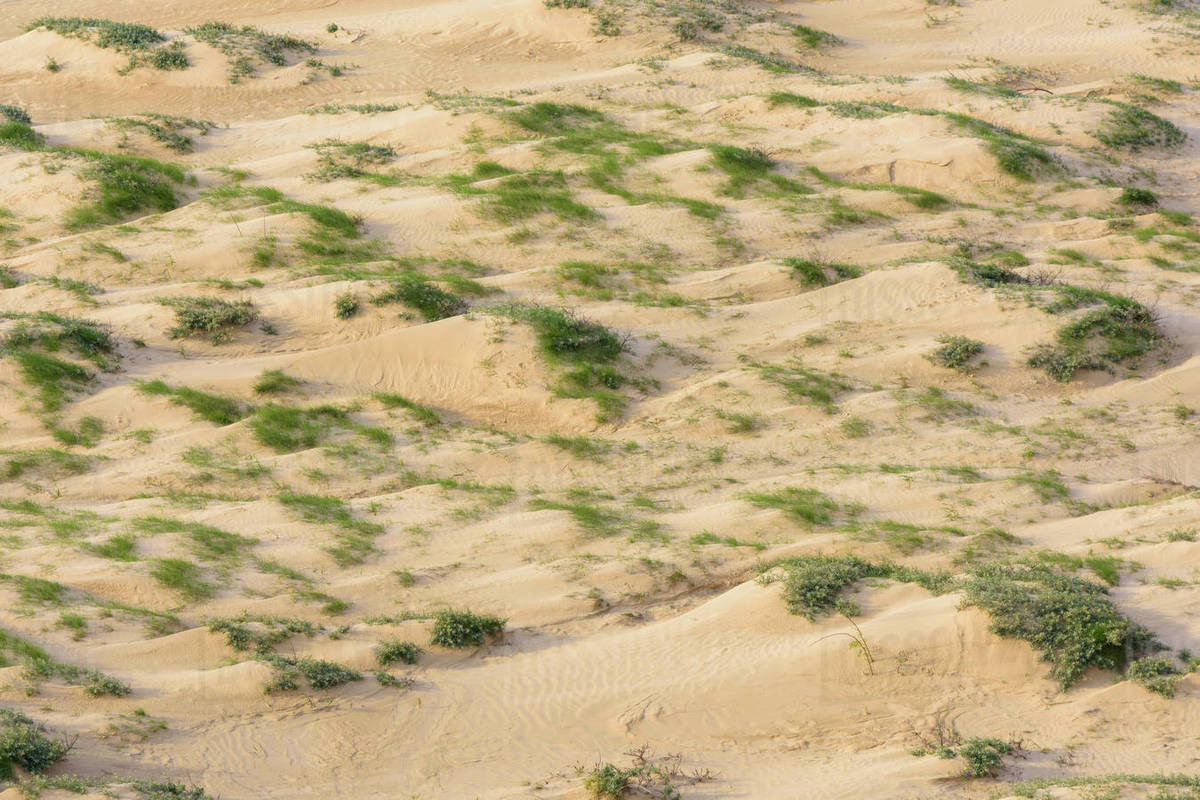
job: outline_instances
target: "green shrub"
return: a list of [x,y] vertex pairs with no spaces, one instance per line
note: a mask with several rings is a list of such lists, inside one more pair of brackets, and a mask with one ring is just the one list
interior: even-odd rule
[[394,640],[386,642],[381,642],[374,652],[378,663],[385,666],[397,662],[411,665],[417,663],[420,656],[424,650],[411,641],[403,641]]
[[1037,177],[1059,171],[1061,167],[1057,159],[1035,141],[1009,130],[966,115],[955,113],[943,113],[944,117],[957,129],[984,142],[984,146],[997,160],[998,166],[1007,173],[1021,180],[1031,180]]
[[1060,573],[1046,566],[984,564],[974,568],[963,583],[966,604],[978,607],[991,617],[991,631],[1001,636],[1019,638],[1029,642],[1051,666],[1050,674],[1064,690],[1079,680],[1088,668],[1121,669],[1125,664],[1126,656],[1154,649],[1156,641],[1150,632],[1117,612],[1103,586],[1075,576]]
[[821,106],[821,102],[810,97],[782,91],[774,91],[769,94],[767,99],[769,106],[774,107],[785,105],[803,108],[810,108]]
[[1131,661],[1126,670],[1125,677],[1164,697],[1171,698],[1175,696],[1176,686],[1182,675],[1181,671],[1172,663],[1165,658],[1153,656],[1148,656]]
[[244,611],[239,617],[213,618],[208,621],[209,630],[215,633],[224,633],[227,645],[238,651],[252,651],[259,654],[270,653],[275,645],[279,644],[297,635],[304,635],[311,638],[321,629],[311,622],[299,618],[261,615],[252,615]]
[[939,346],[926,356],[932,362],[941,366],[963,372],[971,370],[971,361],[982,353],[984,346],[982,342],[959,335],[944,335],[937,338]]
[[148,158],[67,148],[56,148],[60,152],[68,153],[85,158],[86,164],[80,171],[81,177],[94,184],[87,192],[85,202],[69,210],[63,222],[70,230],[79,230],[120,221],[129,215],[146,211],[165,212],[176,208],[180,202],[175,187],[185,182],[187,175],[178,167]]
[[502,635],[506,620],[495,616],[476,614],[466,610],[443,610],[436,613],[430,641],[431,644],[450,648],[463,648],[479,646],[492,637]]
[[792,364],[784,366],[755,363],[750,365],[757,370],[761,378],[782,388],[789,399],[810,403],[818,407],[828,414],[833,414],[837,408],[836,402],[837,396],[853,387],[838,374],[826,374],[799,364]]
[[248,25],[239,27],[225,22],[211,21],[183,29],[198,41],[208,44],[224,54],[229,64],[229,81],[236,84],[244,77],[253,77],[257,71],[256,66],[264,63],[279,66],[285,65],[288,53],[316,53],[317,47],[314,42],[288,35],[272,34]]
[[10,104],[0,104],[0,116],[9,122],[27,125],[32,125],[32,119],[26,110],[22,107]]
[[168,331],[168,335],[175,338],[203,335],[208,337],[214,346],[230,339],[232,328],[249,326],[258,316],[257,307],[249,300],[232,302],[213,297],[177,297],[173,298],[160,298],[157,302],[174,308],[176,325]]
[[1121,205],[1137,207],[1154,207],[1158,205],[1158,200],[1156,195],[1151,191],[1146,189],[1134,187],[1126,187],[1122,191],[1117,201]]
[[335,299],[334,306],[335,314],[338,319],[345,320],[351,319],[359,313],[360,309],[360,301],[358,296],[354,292],[348,291],[338,295]]
[[827,525],[832,523],[834,514],[843,508],[841,504],[816,489],[808,488],[789,487],[772,491],[747,493],[743,498],[757,507],[778,509],[795,521],[808,525]]
[[153,28],[142,24],[119,22],[98,18],[70,17],[41,17],[30,22],[25,29],[32,30],[43,27],[62,36],[82,39],[102,48],[113,49],[121,51],[142,51],[149,50],[165,40],[165,36]]
[[274,673],[273,677],[263,688],[268,693],[278,691],[295,690],[300,688],[300,678],[306,681],[313,690],[323,690],[362,679],[361,673],[342,664],[308,657],[298,658],[287,657],[272,653],[259,657],[273,667]]
[[392,393],[377,393],[373,396],[388,409],[402,408],[411,413],[416,420],[428,426],[441,424],[441,419],[437,412],[430,408],[415,402],[401,395]]
[[789,612],[814,620],[819,616],[835,610],[850,616],[858,613],[858,608],[840,598],[842,592],[865,578],[889,578],[896,581],[917,584],[934,594],[941,594],[955,589],[955,581],[948,572],[931,572],[892,564],[887,562],[873,563],[854,556],[820,555],[808,555],[785,558],[762,567],[763,571],[778,567],[784,571],[784,600]]
[[32,774],[40,775],[64,757],[72,747],[67,741],[46,736],[44,727],[23,714],[7,709],[0,709],[0,779],[13,778],[12,767],[18,765]]
[[809,49],[819,49],[823,47],[842,45],[844,41],[839,37],[829,32],[801,24],[793,25],[792,30],[802,46]]
[[743,45],[726,45],[720,50],[724,55],[749,61],[770,72],[783,73],[797,72],[800,68],[785,57],[774,54],[766,54]]
[[1013,752],[1013,746],[1006,742],[993,738],[983,738],[975,737],[967,740],[960,745],[957,750],[957,755],[966,761],[964,776],[969,778],[980,777],[993,777],[1003,765],[1003,757]]

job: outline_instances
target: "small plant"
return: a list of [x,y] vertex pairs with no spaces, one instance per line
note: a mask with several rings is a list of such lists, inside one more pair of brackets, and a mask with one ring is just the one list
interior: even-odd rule
[[376,305],[381,305],[398,302],[416,309],[426,321],[434,321],[462,314],[468,307],[467,302],[461,298],[440,288],[421,275],[412,273],[393,281],[389,289],[371,298],[371,302]]
[[173,338],[197,336],[207,336],[214,346],[226,341],[231,337],[234,328],[247,326],[258,318],[257,308],[250,300],[232,302],[213,297],[176,297],[172,298],[160,298],[157,302],[174,308],[176,325],[167,332]]
[[381,642],[374,652],[378,663],[383,666],[398,662],[409,665],[416,664],[424,650],[411,641],[402,641],[394,640],[386,642]]
[[347,320],[356,316],[360,310],[360,301],[358,296],[353,292],[348,291],[338,295],[335,300],[334,304],[335,314],[338,319],[343,320]]
[[476,614],[466,610],[443,610],[436,613],[430,641],[431,644],[450,648],[464,648],[481,646],[490,638],[502,635],[506,620],[496,616]]
[[44,69],[49,72],[54,73],[61,71],[62,67],[59,61],[52,56],[48,56],[44,64]]
[[0,709],[0,779],[13,779],[13,766],[18,766],[35,775],[40,775],[67,755],[74,743],[73,739],[57,739],[47,736],[44,727],[23,714],[7,709]]
[[971,362],[983,352],[984,346],[982,342],[960,335],[944,335],[937,338],[939,346],[926,356],[929,360],[935,364],[962,372],[969,372],[972,368]]
[[802,46],[808,49],[816,50],[821,48],[841,45],[845,42],[839,37],[829,32],[797,23],[793,28],[793,32]]
[[1155,208],[1158,204],[1158,200],[1156,195],[1151,191],[1146,189],[1134,187],[1126,187],[1122,191],[1117,200],[1119,204],[1130,207],[1142,209]]
[[1106,102],[1112,107],[1093,136],[1104,144],[1112,148],[1136,152],[1146,148],[1170,148],[1179,146],[1187,139],[1186,134],[1173,123],[1139,107],[1110,100]]
[[217,587],[203,579],[203,571],[195,563],[179,558],[164,558],[156,560],[150,574],[164,586],[177,590],[187,600],[194,602],[205,600],[215,595]]
[[845,280],[861,276],[861,270],[856,266],[840,263],[826,262],[805,258],[788,257],[783,259],[783,263],[790,268],[793,276],[806,288],[815,288],[827,286]]
[[200,418],[219,425],[231,425],[245,418],[249,412],[240,402],[234,399],[200,391],[187,387],[172,387],[161,380],[138,382],[137,389],[146,395],[168,397],[173,404],[184,406]]
[[304,384],[301,379],[285,374],[282,370],[275,369],[262,372],[255,381],[252,388],[256,395],[277,395],[292,392]]
[[1131,662],[1126,669],[1125,677],[1143,686],[1147,689],[1168,698],[1174,698],[1177,684],[1183,673],[1171,662],[1164,658],[1156,656],[1147,656]]
[[839,637],[845,637],[851,640],[849,646],[854,654],[866,664],[869,675],[875,675],[875,657],[864,635],[858,625],[846,613],[845,618],[854,629],[854,633],[840,632],[831,633],[816,640],[814,644],[829,638]]

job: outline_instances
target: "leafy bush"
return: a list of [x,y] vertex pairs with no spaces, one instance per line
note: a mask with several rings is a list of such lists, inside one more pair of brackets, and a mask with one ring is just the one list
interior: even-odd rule
[[926,356],[934,363],[944,367],[964,372],[969,371],[971,361],[983,352],[983,342],[959,335],[944,335],[938,337],[939,346]]
[[964,774],[967,778],[980,777],[990,777],[995,775],[1003,765],[1003,757],[1012,753],[1014,749],[1011,744],[994,738],[983,738],[975,737],[967,740],[957,749],[957,755],[963,758],[966,763]]
[[165,40],[165,36],[153,28],[142,24],[118,22],[106,19],[77,17],[41,17],[27,24],[27,31],[43,27],[62,36],[82,39],[93,43],[99,47],[123,51],[138,50],[149,50]]
[[861,276],[861,271],[858,267],[849,264],[819,261],[806,258],[788,257],[783,259],[784,265],[790,268],[793,276],[800,281],[803,286],[810,288],[827,286],[845,280]]
[[819,49],[823,47],[841,45],[845,42],[839,37],[829,32],[801,24],[793,25],[793,32],[803,47],[810,49]]
[[1176,685],[1182,676],[1181,671],[1172,663],[1163,657],[1149,656],[1134,660],[1127,667],[1125,677],[1164,697],[1171,698],[1175,696]]
[[88,191],[86,201],[68,211],[63,223],[70,229],[78,230],[118,221],[129,215],[149,210],[160,212],[170,211],[179,205],[175,185],[185,183],[186,175],[179,167],[148,158],[68,148],[55,148],[56,152],[69,153],[84,158],[88,164],[80,170],[81,177],[95,184]]
[[1137,207],[1154,207],[1158,205],[1158,200],[1156,195],[1151,191],[1146,189],[1134,187],[1125,187],[1116,201],[1122,205]]
[[451,648],[462,648],[480,646],[489,638],[503,634],[506,619],[494,616],[476,614],[466,610],[443,610],[436,613],[430,644]]
[[32,124],[32,119],[26,110],[19,106],[8,104],[0,104],[0,117],[4,117],[9,122],[27,125]]
[[254,302],[247,300],[232,302],[213,297],[178,297],[174,298],[159,298],[158,303],[174,308],[176,325],[168,331],[168,335],[174,338],[207,335],[214,346],[230,339],[232,328],[248,326],[259,316]]
[[935,594],[942,594],[955,588],[954,578],[948,572],[931,572],[892,564],[887,562],[873,563],[855,556],[809,555],[786,558],[763,566],[764,571],[777,567],[784,571],[784,600],[789,612],[811,620],[836,609],[849,616],[858,613],[858,609],[839,598],[842,592],[859,581],[868,578],[889,578],[900,582],[915,583]]
[[1009,130],[966,115],[955,113],[946,113],[942,115],[961,131],[983,141],[985,147],[997,160],[998,166],[1007,173],[1021,180],[1026,180],[1059,171],[1060,165],[1056,158],[1032,139]]
[[362,679],[361,673],[342,664],[308,657],[294,658],[271,653],[259,657],[273,668],[274,672],[272,678],[264,687],[265,692],[287,691],[301,688],[301,679],[305,680],[313,690],[321,690],[331,688]]
[[360,301],[357,295],[353,292],[348,291],[338,295],[335,299],[334,306],[335,314],[338,319],[345,320],[351,319],[359,313],[360,309]]
[[312,623],[298,618],[260,615],[252,615],[244,611],[239,617],[213,618],[208,621],[209,630],[218,633],[223,633],[229,646],[239,651],[252,651],[259,654],[271,652],[273,647],[297,635],[313,636],[319,631],[319,627]]
[[381,642],[374,652],[378,663],[385,666],[392,663],[398,662],[411,665],[416,663],[424,650],[411,641],[402,641],[395,640],[386,642]]
[[196,564],[180,558],[165,558],[157,560],[151,570],[151,575],[163,585],[178,591],[188,600],[194,602],[208,599],[215,595],[217,587],[203,579],[203,571]]
[[316,53],[317,47],[314,42],[288,35],[272,34],[248,25],[240,27],[220,21],[212,21],[183,29],[198,41],[208,44],[225,55],[229,64],[229,81],[236,84],[244,77],[254,77],[257,65],[266,63],[278,66],[285,66],[288,53]]
[[978,607],[991,616],[991,630],[999,635],[1024,639],[1042,654],[1042,659],[1050,663],[1050,674],[1064,690],[1079,680],[1088,668],[1120,669],[1125,664],[1126,656],[1154,649],[1157,644],[1151,632],[1118,613],[1101,585],[1039,565],[984,564],[975,568],[963,583],[966,604]]
[[13,778],[12,765],[18,765],[36,775],[40,775],[64,757],[71,748],[71,744],[63,740],[51,738],[45,734],[45,728],[23,714],[6,709],[0,709],[0,779]]

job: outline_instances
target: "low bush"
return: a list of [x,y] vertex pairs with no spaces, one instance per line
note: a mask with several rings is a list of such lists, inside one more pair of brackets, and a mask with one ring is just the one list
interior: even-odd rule
[[463,648],[479,646],[485,643],[489,638],[502,635],[506,620],[496,616],[478,614],[465,610],[442,610],[435,615],[430,644],[450,648]]
[[247,326],[258,318],[257,308],[250,300],[232,302],[213,297],[177,297],[158,299],[159,303],[174,308],[176,325],[167,332],[173,338],[197,336],[207,336],[214,346],[231,338],[233,329]]
[[964,372],[970,371],[972,361],[983,352],[984,346],[982,342],[960,335],[944,335],[937,338],[939,346],[926,356],[934,364],[959,371]]
[[0,709],[0,779],[14,779],[13,767],[18,766],[36,775],[40,775],[67,755],[72,746],[72,741],[52,738],[46,734],[44,727],[23,714],[7,709]]
[[411,665],[416,663],[424,650],[411,641],[392,640],[387,642],[381,642],[375,649],[375,655],[378,663],[385,666],[397,662]]

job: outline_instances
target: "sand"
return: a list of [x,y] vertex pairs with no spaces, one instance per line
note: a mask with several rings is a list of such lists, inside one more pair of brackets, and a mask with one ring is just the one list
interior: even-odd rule
[[[129,695],[92,697],[60,676],[33,680],[19,662],[0,667],[0,706],[23,712],[75,746],[46,776],[86,776],[121,797],[143,797],[129,779],[179,781],[221,798],[590,798],[585,779],[598,765],[677,756],[682,798],[986,797],[1011,795],[1026,780],[1195,773],[1200,757],[1200,677],[1182,676],[1171,700],[1101,668],[1064,691],[1029,642],[998,636],[958,589],[938,596],[916,585],[871,579],[847,590],[860,613],[795,616],[761,571],[780,558],[838,552],[963,575],[990,529],[1011,534],[998,556],[1117,557],[1113,605],[1174,651],[1200,648],[1200,272],[1190,254],[1191,223],[1119,202],[1122,186],[1149,188],[1167,211],[1199,213],[1194,41],[1185,11],[1154,15],[1127,2],[1005,0],[730,3],[724,29],[681,42],[663,13],[624,3],[617,36],[597,32],[605,12],[506,2],[15,0],[0,4],[0,101],[25,107],[47,145],[151,157],[188,170],[172,211],[139,210],[78,230],[63,220],[97,185],[76,156],[0,146],[1,258],[13,285],[0,290],[0,337],[35,310],[99,322],[118,342],[107,372],[66,349],[57,353],[93,376],[47,410],[7,341],[0,364],[1,627],[43,647],[55,660],[105,672],[131,687]],[[1152,309],[1164,338],[1148,355],[1060,382],[1026,362],[1069,318],[1042,310],[1019,289],[966,282],[952,266],[1005,248],[1024,254],[1020,274],[1124,294]],[[562,396],[562,372],[528,326],[494,310],[510,301],[566,309],[621,335],[624,408],[604,419],[594,399]],[[558,148],[505,115],[536,102],[582,105],[670,147],[624,157],[621,195],[588,177],[595,151]],[[277,655],[333,660],[363,674],[342,687],[264,692],[272,667],[209,626],[243,613],[301,618],[317,627],[274,646]],[[188,70],[123,69],[127,55],[27,24],[41,15],[90,16],[149,24],[185,45]],[[483,161],[517,172],[557,169],[591,218],[498,218],[486,204],[504,177],[476,178],[467,193],[449,179]],[[182,31],[212,19],[308,38],[318,46],[231,83],[227,56]],[[311,222],[295,207],[210,199],[218,187],[272,187],[296,203],[328,205],[354,216],[367,249],[335,260],[302,249]],[[1139,103],[1191,136],[1176,147],[1111,148],[1096,139],[1111,101]],[[1026,180],[1004,171],[993,150],[939,112],[965,114],[1043,143],[1060,165]],[[259,318],[220,341],[171,335],[174,297],[252,301]],[[936,730],[1018,743],[994,778],[962,779],[963,760],[912,755]],[[313,439],[281,452],[256,435],[252,409],[270,404],[343,409]],[[370,302],[404,270],[425,273],[469,305],[435,321],[402,304]],[[504,634],[463,650],[430,645],[431,614],[450,607],[504,617]],[[860,512],[812,527],[747,496],[787,487],[813,488]],[[149,112],[214,122],[184,154],[104,119]],[[330,497],[371,532],[355,564],[329,554],[347,528],[299,514],[287,495]],[[332,139],[393,148],[366,176],[319,180],[317,144]],[[155,379],[236,400],[245,419],[217,423],[140,387]],[[769,155],[776,178],[731,191],[708,146],[733,145]],[[760,368],[801,364],[841,381],[828,408],[787,393]],[[380,686],[374,648],[396,638],[425,648],[417,663],[386,668],[408,686]],[[946,334],[982,342],[973,370],[955,372],[926,357]],[[191,598],[154,575],[164,558],[189,561],[211,591]],[[854,265],[847,279],[805,286],[783,259]],[[197,523],[249,538],[230,555],[207,555],[190,539]],[[721,52],[733,42],[806,68],[776,72]],[[800,23],[836,34],[842,42],[806,50],[787,27]],[[268,369],[300,381],[278,397],[254,392]],[[22,594],[21,576],[60,583],[56,597]],[[571,281],[569,262],[595,262],[616,272]],[[937,192],[946,199],[924,209],[894,186]],[[382,392],[433,410],[436,422],[380,400]],[[966,92],[946,78],[1009,86],[1005,93]],[[769,102],[772,91],[814,98],[812,108]],[[175,617],[155,632],[129,606]],[[123,535],[134,542],[125,561],[100,547]],[[340,320],[334,300],[351,292],[359,312]],[[1029,475],[1060,481],[1065,493],[1038,493]],[[1113,782],[1123,797],[1149,796],[1148,784]],[[666,195],[720,205],[705,217]],[[1089,797],[1087,788],[1053,788],[1054,797]],[[870,644],[870,669],[846,634]],[[77,796],[50,784],[42,797]]]

